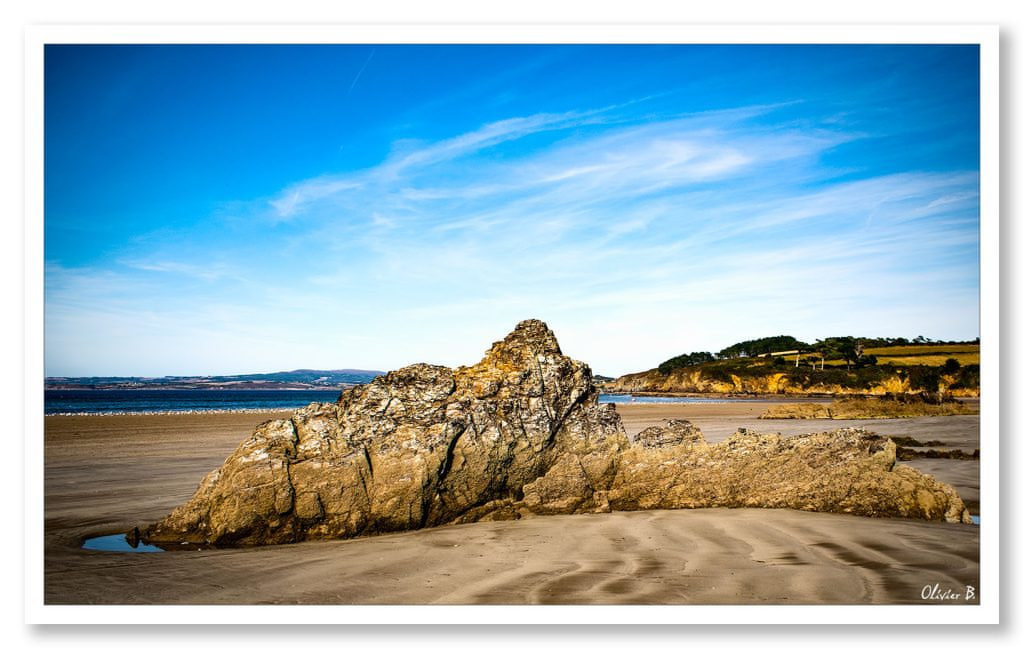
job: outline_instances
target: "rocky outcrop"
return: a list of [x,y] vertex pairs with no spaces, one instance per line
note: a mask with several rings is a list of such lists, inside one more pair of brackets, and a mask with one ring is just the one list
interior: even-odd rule
[[527,320],[492,347],[477,365],[455,369],[422,364],[409,366],[345,391],[336,403],[314,403],[281,420],[264,422],[220,467],[204,478],[194,496],[164,519],[142,531],[141,538],[150,543],[250,545],[366,535],[445,524],[543,514],[600,512],[618,509],[701,507],[789,507],[870,515],[968,521],[963,505],[952,488],[895,463],[895,445],[878,441],[862,431],[847,430],[790,438],[741,432],[721,444],[707,445],[696,427],[678,420],[643,431],[636,445],[630,444],[612,404],[599,404],[588,366],[563,355],[552,332],[541,321]]
[[619,461],[620,467],[607,498],[611,508],[617,510],[692,508],[703,507],[742,507],[785,508],[880,517],[902,517],[970,523],[969,515],[954,488],[906,466],[897,464],[897,444],[861,429],[845,428],[832,431],[784,437],[778,434],[764,434],[742,429],[717,445],[685,440],[682,447],[669,446],[652,449],[633,447],[625,451]]
[[864,419],[884,419],[979,414],[976,407],[954,400],[948,400],[942,403],[930,403],[914,394],[905,399],[858,397],[836,399],[830,403],[799,403],[778,405],[767,409],[760,415],[758,419],[832,419],[841,420]]
[[699,428],[693,425],[688,420],[668,419],[664,426],[647,427],[635,436],[634,442],[642,447],[649,448],[659,448],[669,446],[676,446],[684,444],[704,444],[705,440]]
[[604,392],[626,393],[679,394],[700,393],[721,395],[738,394],[769,394],[802,393],[798,386],[792,385],[786,373],[778,372],[762,376],[742,376],[732,375],[720,378],[709,378],[701,369],[689,368],[678,368],[666,374],[662,373],[657,369],[625,375],[601,385]]
[[974,449],[973,453],[966,452],[961,449],[930,449],[922,451],[902,446],[898,446],[897,451],[897,460],[906,461],[924,458],[931,459],[976,460],[980,460],[980,449]]
[[594,493],[606,491],[614,477],[619,453],[629,445],[613,406],[599,405],[588,366],[562,355],[556,339],[544,323],[534,320],[522,322],[507,338],[494,344],[478,365],[456,369],[421,364],[406,367],[345,391],[336,404],[312,404],[287,419],[263,423],[220,468],[207,476],[191,500],[142,534],[150,541],[170,540],[222,544],[256,544],[343,537],[411,529],[451,522],[513,516],[510,503],[535,503],[538,511],[598,511],[606,506]]

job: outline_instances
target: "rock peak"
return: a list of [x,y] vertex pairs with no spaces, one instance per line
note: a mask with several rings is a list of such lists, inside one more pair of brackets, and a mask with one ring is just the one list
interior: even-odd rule
[[528,319],[521,322],[502,340],[494,343],[484,358],[494,361],[515,363],[520,364],[525,361],[531,361],[539,355],[562,355],[558,341],[551,329],[543,321],[535,319]]

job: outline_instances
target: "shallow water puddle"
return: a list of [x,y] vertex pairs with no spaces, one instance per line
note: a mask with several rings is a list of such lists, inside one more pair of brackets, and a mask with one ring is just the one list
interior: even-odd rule
[[147,544],[140,541],[134,546],[130,544],[125,534],[115,534],[90,538],[85,540],[82,545],[82,549],[119,552],[163,552],[164,550],[154,545]]

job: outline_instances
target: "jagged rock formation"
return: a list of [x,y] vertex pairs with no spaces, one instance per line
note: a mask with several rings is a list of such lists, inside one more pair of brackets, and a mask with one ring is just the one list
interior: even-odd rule
[[969,522],[969,518],[953,488],[895,463],[895,445],[860,431],[847,430],[788,438],[741,431],[722,444],[708,445],[696,427],[678,420],[642,432],[637,446],[629,443],[613,404],[599,404],[588,366],[563,355],[552,332],[540,321],[529,319],[492,347],[477,365],[455,369],[422,364],[412,365],[343,392],[336,404],[313,403],[285,419],[263,423],[220,467],[204,478],[192,499],[140,534],[146,542],[252,545],[374,534],[443,524],[544,514],[683,507],[783,507]]

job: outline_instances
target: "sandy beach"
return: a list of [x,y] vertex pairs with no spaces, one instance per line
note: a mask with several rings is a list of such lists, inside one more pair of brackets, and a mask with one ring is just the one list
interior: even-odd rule
[[[254,548],[136,554],[82,550],[83,538],[122,532],[134,525],[155,521],[189,498],[203,476],[218,465],[261,422],[275,416],[263,413],[46,417],[45,426],[45,603],[50,604],[250,604],[273,603],[345,604],[714,603],[923,603],[922,590],[933,585],[957,594],[979,586],[979,527],[779,510],[705,509],[543,517],[437,528],[370,538]],[[667,418],[686,418],[700,426],[709,441],[719,441],[739,427],[788,434],[848,426],[942,442],[969,450],[980,447],[977,415],[854,422],[757,420],[766,402],[734,402],[722,404],[629,404],[617,406],[630,435]],[[975,514],[979,509],[977,461],[917,460],[908,463],[956,486]]]

